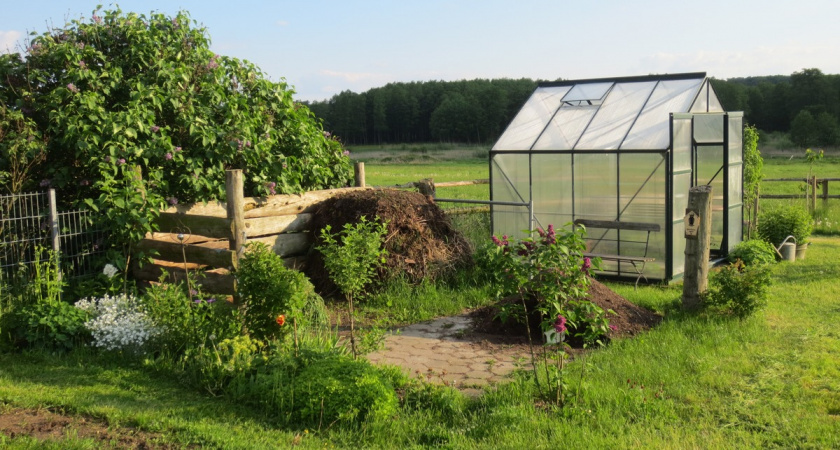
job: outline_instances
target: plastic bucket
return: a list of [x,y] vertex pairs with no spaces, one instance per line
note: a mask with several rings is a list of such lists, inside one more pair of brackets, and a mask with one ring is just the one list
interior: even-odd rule
[[783,261],[788,261],[792,262],[796,260],[796,244],[792,243],[783,243],[779,249],[779,253],[781,254]]

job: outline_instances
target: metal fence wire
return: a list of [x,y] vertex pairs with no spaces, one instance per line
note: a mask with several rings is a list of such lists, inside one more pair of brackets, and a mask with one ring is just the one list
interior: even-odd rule
[[33,265],[48,258],[48,251],[53,250],[58,254],[62,275],[65,279],[82,277],[96,273],[99,267],[98,261],[103,256],[106,231],[93,226],[93,215],[89,210],[57,211],[54,191],[41,193],[25,193],[0,196],[0,267],[0,280],[10,280],[23,271],[31,273]]

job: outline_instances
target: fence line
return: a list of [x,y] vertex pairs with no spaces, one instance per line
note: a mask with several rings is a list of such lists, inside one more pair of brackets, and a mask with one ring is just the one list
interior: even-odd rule
[[46,192],[38,193],[23,193],[0,196],[0,268],[0,279],[12,279],[19,270],[30,270],[34,264],[47,259],[42,250],[48,249],[58,253],[62,273],[69,278],[76,278],[92,274],[96,269],[94,260],[104,252],[105,231],[91,227],[92,212],[84,209],[58,212],[55,189]]
[[[782,178],[764,179],[763,182],[793,182],[806,183],[806,188],[804,194],[761,194],[760,197],[764,199],[806,199],[811,210],[816,209],[816,202],[817,198],[821,198],[825,204],[830,199],[840,199],[840,195],[829,195],[829,182],[833,181],[835,182],[840,181],[840,178],[818,178],[814,176],[809,179],[804,177],[800,178]],[[819,187],[821,187],[821,193],[817,192]]]

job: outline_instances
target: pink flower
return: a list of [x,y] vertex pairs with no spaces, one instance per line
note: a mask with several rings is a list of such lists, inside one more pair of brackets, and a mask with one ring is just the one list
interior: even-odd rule
[[565,332],[567,330],[566,325],[566,318],[561,315],[557,315],[557,317],[554,323],[554,328],[556,332],[557,333],[561,334]]
[[348,156],[350,155],[350,151],[348,150],[344,150],[343,153],[344,156]]
[[79,90],[73,83],[69,83],[66,87],[68,90],[74,93],[78,93],[79,91]]
[[171,197],[167,199],[168,203],[172,206],[174,206],[178,204],[178,199],[174,197]]
[[588,257],[584,257],[583,266],[582,264],[581,271],[588,273],[588,271],[591,267],[591,259]]
[[173,156],[174,155],[170,152],[168,152],[167,154],[166,152],[165,159],[168,160],[172,160]]
[[153,133],[159,132],[160,128],[161,127],[154,125],[150,128]]
[[175,147],[174,151],[176,152],[180,152],[182,151],[182,147],[178,146],[176,147]]
[[614,325],[610,324],[609,327],[610,330],[613,331],[617,331],[617,327]]
[[122,165],[126,163],[126,160],[124,158],[120,158],[118,161],[118,165]]

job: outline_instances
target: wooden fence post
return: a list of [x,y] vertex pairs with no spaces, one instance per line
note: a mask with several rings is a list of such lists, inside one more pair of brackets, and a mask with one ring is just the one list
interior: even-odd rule
[[816,176],[814,176],[809,180],[811,187],[811,191],[812,195],[811,196],[810,209],[812,212],[816,210],[817,187],[817,180]]
[[684,284],[682,303],[684,309],[695,309],[699,307],[701,302],[701,294],[707,291],[711,232],[711,208],[712,188],[709,184],[690,188],[686,212],[685,235],[686,242],[685,251],[685,261]]
[[356,162],[354,166],[355,183],[355,187],[366,187],[365,173],[365,169],[364,162]]
[[244,189],[243,184],[242,171],[238,169],[226,170],[226,194],[227,198],[226,205],[227,218],[230,222],[230,227],[231,233],[229,243],[229,249],[235,251],[237,256],[234,260],[234,268],[238,267],[238,258],[242,255],[246,238],[244,211]]
[[829,197],[829,181],[828,179],[824,179],[823,181],[822,179],[822,194],[824,206],[828,207],[827,206],[828,201]]
[[[60,235],[59,220],[57,210],[57,202],[55,189],[51,188],[48,192],[49,212],[49,222],[51,237],[51,244],[56,262],[60,260]],[[57,268],[57,278],[60,282],[62,278],[62,273],[59,266]]]

